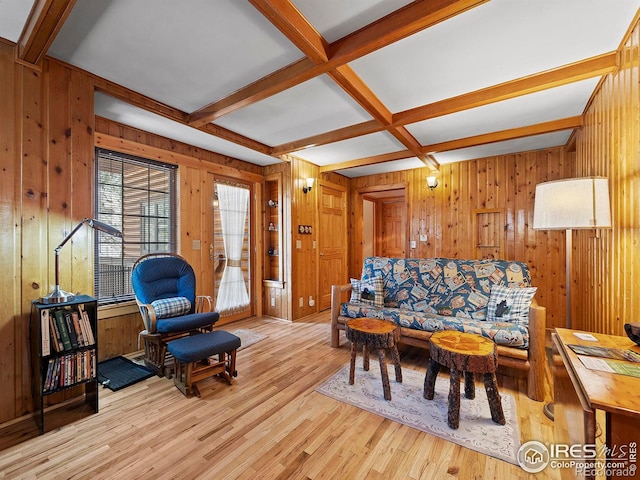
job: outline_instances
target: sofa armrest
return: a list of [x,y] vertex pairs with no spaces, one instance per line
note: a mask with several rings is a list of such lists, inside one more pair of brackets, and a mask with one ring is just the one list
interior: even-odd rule
[[339,347],[339,336],[338,317],[340,313],[340,309],[342,302],[342,293],[351,291],[351,284],[346,284],[342,285],[333,285],[331,291],[331,346],[335,348]]
[[544,401],[544,388],[546,353],[546,308],[539,305],[534,298],[529,310],[529,362],[530,364],[528,382],[528,396],[533,399],[539,401]]

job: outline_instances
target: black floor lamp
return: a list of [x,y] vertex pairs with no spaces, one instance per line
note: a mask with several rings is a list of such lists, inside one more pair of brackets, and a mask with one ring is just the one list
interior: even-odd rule
[[[534,211],[533,228],[537,230],[565,230],[566,264],[566,328],[571,328],[571,269],[572,247],[572,230],[577,229],[611,228],[611,220],[608,181],[606,177],[582,177],[565,179],[536,184]],[[544,412],[552,421],[554,417],[554,406],[552,402],[544,406]]]
[[83,224],[87,223],[90,227],[113,236],[122,238],[122,233],[117,229],[103,222],[93,219],[84,218],[63,240],[54,250],[55,256],[55,285],[53,290],[45,297],[40,297],[39,302],[43,304],[49,304],[62,303],[71,301],[75,298],[74,294],[66,292],[60,289],[59,280],[59,254],[61,249],[82,226]]

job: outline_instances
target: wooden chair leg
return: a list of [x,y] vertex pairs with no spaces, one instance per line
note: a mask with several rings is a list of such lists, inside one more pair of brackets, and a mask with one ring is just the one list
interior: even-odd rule
[[378,353],[380,368],[383,386],[383,391],[384,397],[387,401],[391,400],[391,395],[390,388],[389,377],[386,364],[385,357],[384,349],[378,349]]
[[357,346],[355,342],[352,342],[351,345],[350,371],[349,380],[349,384],[352,385],[354,384],[355,372],[355,366],[357,351]]
[[475,399],[475,393],[474,372],[464,372],[464,387],[465,397],[468,399]]
[[398,383],[402,383],[402,372],[399,353],[396,345],[394,345],[391,349],[391,353],[394,364],[395,370],[396,380]]
[[423,397],[428,400],[432,400],[434,397],[435,386],[435,382],[441,367],[439,363],[433,360],[430,360],[427,372],[425,376],[424,386],[423,393]]
[[495,423],[502,425],[506,423],[503,410],[500,396],[498,391],[496,377],[495,373],[484,373],[483,378],[491,413],[492,419]]
[[450,368],[450,386],[448,400],[448,415],[447,422],[450,428],[455,429],[459,428],[460,402],[460,372],[454,368]]

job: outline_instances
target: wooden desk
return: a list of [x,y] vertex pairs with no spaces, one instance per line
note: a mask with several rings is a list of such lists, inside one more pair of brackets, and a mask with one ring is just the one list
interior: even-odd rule
[[[555,440],[556,444],[582,445],[595,444],[598,436],[616,459],[622,454],[621,447],[626,449],[626,458],[629,457],[629,446],[640,443],[640,378],[600,371],[586,368],[575,353],[567,345],[572,344],[630,349],[640,353],[640,347],[625,337],[600,334],[592,334],[598,341],[584,341],[575,336],[573,330],[558,328],[552,336],[553,340],[554,357],[562,361],[554,361]],[[577,476],[573,470],[565,468],[562,472],[563,478],[595,478],[590,475]],[[615,474],[607,478],[640,478],[640,472],[636,471],[635,475],[619,476]],[[604,417],[604,425],[596,421],[596,415],[599,411],[605,413],[597,418]],[[636,461],[636,466],[640,467],[640,461]]]

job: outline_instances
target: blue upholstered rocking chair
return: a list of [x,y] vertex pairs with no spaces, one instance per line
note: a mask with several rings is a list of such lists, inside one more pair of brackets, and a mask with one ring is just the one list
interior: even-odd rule
[[159,253],[142,256],[135,262],[132,272],[132,286],[144,325],[145,330],[140,333],[140,337],[144,340],[145,364],[156,371],[159,376],[165,375],[165,358],[167,354],[167,342],[188,335],[210,331],[219,318],[219,314],[212,311],[212,297],[196,295],[196,281],[193,269],[183,257],[170,253]]

